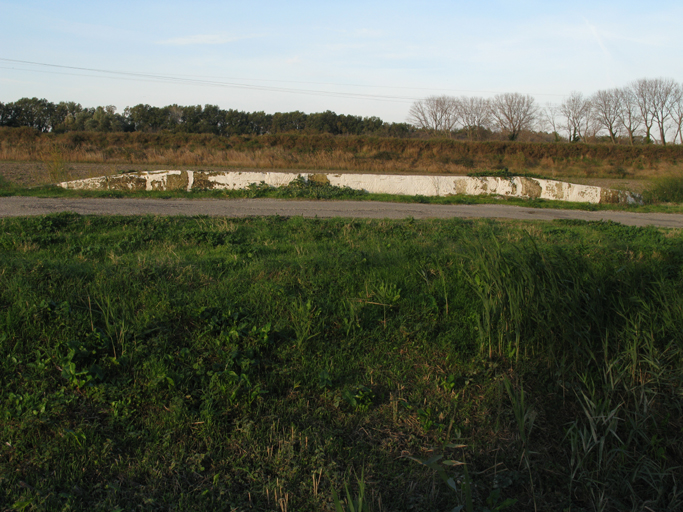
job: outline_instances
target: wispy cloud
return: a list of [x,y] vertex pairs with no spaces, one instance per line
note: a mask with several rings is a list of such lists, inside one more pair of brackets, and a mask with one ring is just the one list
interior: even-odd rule
[[238,37],[227,34],[198,34],[189,36],[181,37],[158,41],[157,44],[178,46],[191,45],[216,45],[225,44],[248,38],[249,37]]
[[593,36],[598,45],[601,49],[604,55],[607,59],[611,59],[610,53],[603,42],[603,40],[596,26],[591,24],[588,20],[584,19],[585,22]]

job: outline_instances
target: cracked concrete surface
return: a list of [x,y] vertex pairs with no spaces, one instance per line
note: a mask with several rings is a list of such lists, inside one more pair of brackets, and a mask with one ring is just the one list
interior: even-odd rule
[[160,171],[127,173],[59,183],[61,187],[69,189],[114,190],[166,190],[225,189],[232,190],[247,189],[250,185],[263,183],[275,187],[285,186],[297,178],[374,193],[400,195],[447,196],[459,194],[473,195],[492,194],[508,197],[537,198],[553,200],[595,203],[622,203],[627,204],[642,203],[642,199],[638,194],[588,185],[574,184],[560,181],[516,176],[506,178],[497,177],[441,176],[338,173],[303,173],[224,171],[158,170]]

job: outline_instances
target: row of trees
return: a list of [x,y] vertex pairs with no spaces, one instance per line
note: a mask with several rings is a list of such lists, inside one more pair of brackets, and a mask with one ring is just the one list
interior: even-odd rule
[[585,97],[582,93],[574,92],[559,105],[538,106],[532,96],[515,93],[500,94],[490,99],[471,97],[434,96],[415,102],[409,112],[409,122],[417,127],[435,134],[456,137],[463,135],[470,139],[491,138],[486,135],[493,130],[512,140],[517,140],[522,132],[550,132],[556,140],[593,142],[606,141],[613,143],[654,143],[665,144],[669,141],[683,143],[683,86],[672,79],[638,79],[624,87],[598,91],[590,97]]
[[498,94],[492,98],[436,96],[417,101],[411,106],[407,123],[386,123],[379,118],[337,114],[330,111],[308,114],[299,111],[283,113],[247,112],[230,109],[225,110],[213,105],[155,107],[144,104],[128,107],[120,114],[114,106],[86,108],[75,102],[52,103],[44,99],[26,98],[0,105],[0,126],[15,127],[30,127],[42,132],[88,131],[109,132],[118,131],[208,133],[226,136],[292,132],[392,136],[443,136],[473,140],[518,139],[577,142],[652,143],[683,142],[683,86],[671,79],[639,79],[624,87],[598,91],[589,98],[575,91],[559,105],[538,106],[532,96],[515,93]]
[[223,136],[291,132],[343,134],[373,134],[391,136],[405,136],[415,131],[414,127],[406,123],[387,123],[376,117],[365,117],[349,115],[339,115],[330,111],[308,114],[299,111],[284,113],[267,114],[263,112],[247,112],[230,109],[225,110],[213,105],[182,106],[176,105],[158,107],[142,104],[125,108],[121,115],[114,106],[86,108],[75,102],[62,102],[55,104],[44,99],[32,98],[23,98],[18,101],[0,105],[0,126],[15,127],[30,127],[42,132],[92,131],[105,132],[125,131],[157,132],[164,131],[194,133],[210,133]]
[[408,122],[419,128],[439,135],[452,136],[463,131],[469,139],[478,139],[482,137],[482,133],[496,129],[506,134],[510,140],[516,140],[523,130],[531,131],[538,113],[532,96],[515,93],[507,93],[498,95],[492,99],[473,97],[432,96],[414,103],[409,111]]

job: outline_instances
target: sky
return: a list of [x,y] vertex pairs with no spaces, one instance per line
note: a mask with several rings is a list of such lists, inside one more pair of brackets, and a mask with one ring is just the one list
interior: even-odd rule
[[336,2],[306,1],[201,1],[168,0],[160,1],[0,0],[0,103],[27,97],[45,98],[53,102],[75,101],[85,106],[114,105],[120,110],[141,103],[157,106],[210,104],[244,111],[287,112],[297,110],[309,113],[330,110],[343,114],[379,117],[386,121],[404,122],[412,102],[433,95],[492,97],[498,93],[515,92],[532,95],[539,104],[559,103],[574,90],[589,95],[599,90],[623,86],[636,79],[666,77],[683,82],[683,29],[683,1],[577,1],[567,2],[523,0],[439,1],[372,0]]

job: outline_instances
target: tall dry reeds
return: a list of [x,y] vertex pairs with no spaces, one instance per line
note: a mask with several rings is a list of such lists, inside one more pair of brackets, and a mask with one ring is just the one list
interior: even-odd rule
[[317,135],[270,135],[246,137],[221,137],[203,134],[91,133],[39,134],[21,129],[0,129],[0,160],[45,162],[53,159],[54,148],[58,146],[61,160],[70,163],[101,163],[121,165],[139,165],[146,164],[168,166],[264,168],[271,169],[312,169],[366,172],[465,174],[473,172],[498,169],[551,176],[620,178],[627,177],[647,177],[676,174],[683,171],[683,146],[623,146],[505,142],[467,142],[448,140],[395,139],[357,136],[352,137]]

